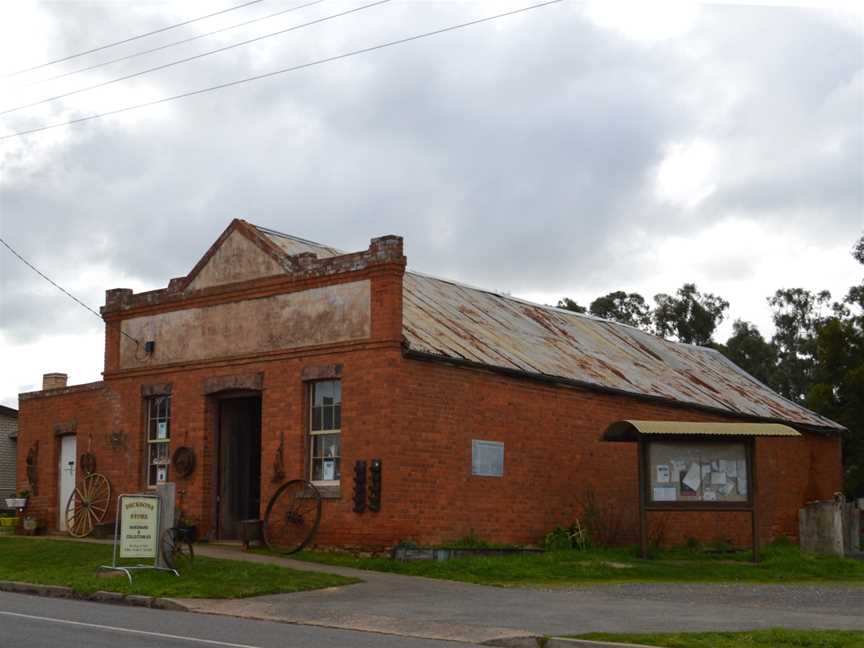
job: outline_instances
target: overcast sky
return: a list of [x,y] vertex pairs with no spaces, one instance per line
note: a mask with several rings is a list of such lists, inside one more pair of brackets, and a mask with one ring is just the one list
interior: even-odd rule
[[[108,288],[154,289],[187,272],[233,217],[351,250],[365,249],[371,236],[402,234],[411,268],[551,304],[566,295],[584,304],[611,290],[672,292],[687,280],[732,302],[729,321],[717,337],[724,341],[733,318],[749,320],[771,334],[767,296],[780,287],[828,288],[839,298],[862,274],[849,252],[864,226],[864,14],[853,9],[645,2],[636,5],[569,1],[454,32],[202,95],[20,138],[0,140],[0,235],[47,274],[97,310]],[[300,64],[531,4],[533,0],[396,1],[61,100],[0,115],[0,135],[94,114]],[[102,323],[0,248],[0,403],[16,406],[18,392],[38,389],[44,372],[66,371],[72,384],[99,380],[103,357]],[[9,73],[232,6],[242,1],[93,2],[0,3],[0,74]],[[2,111],[366,4],[372,0],[334,0],[136,58],[46,82],[53,76],[286,9],[303,0],[267,0],[134,42],[0,80]]]

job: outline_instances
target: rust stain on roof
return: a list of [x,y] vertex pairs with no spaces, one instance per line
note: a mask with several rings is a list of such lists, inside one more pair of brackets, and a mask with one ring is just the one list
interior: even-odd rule
[[787,421],[815,427],[841,430],[841,426],[780,396],[712,349],[672,342],[628,326],[547,306],[533,304],[507,296],[412,272],[406,272],[403,285],[403,332],[408,349],[446,359],[461,360],[548,377],[561,378],[646,396],[670,399],[683,403],[720,409],[735,414]]

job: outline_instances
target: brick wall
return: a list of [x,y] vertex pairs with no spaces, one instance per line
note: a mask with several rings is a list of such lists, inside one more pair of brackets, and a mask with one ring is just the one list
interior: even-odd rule
[[[545,532],[560,524],[569,524],[579,516],[586,491],[592,489],[601,502],[611,505],[622,523],[621,541],[633,542],[638,537],[636,444],[602,442],[599,437],[610,423],[624,419],[646,419],[731,422],[734,418],[619,396],[513,378],[484,371],[406,359],[400,362],[392,438],[381,444],[385,464],[386,506],[406,511],[410,520],[392,521],[392,538],[412,538],[428,544],[459,538],[471,532],[500,542],[537,543]],[[807,434],[799,438],[766,438],[757,440],[760,533],[764,542],[779,535],[797,535],[797,510],[805,501],[830,497],[841,486],[840,440]],[[703,539],[728,538],[742,547],[750,544],[750,521],[748,513],[651,513],[648,526],[664,528],[668,542],[682,542],[688,537]],[[505,467],[503,478],[471,476],[471,439],[496,441],[505,443]]]
[[[17,446],[15,439],[10,439],[9,435],[18,431],[18,418],[0,412],[0,497],[5,497],[16,490],[16,458]],[[0,507],[4,504],[0,501]]]
[[[57,494],[58,433],[76,433],[78,454],[89,450],[96,456],[97,470],[109,477],[114,494],[145,490],[145,419],[143,395],[156,386],[172,394],[171,451],[186,445],[197,453],[197,468],[188,479],[177,480],[178,503],[206,536],[215,524],[216,442],[218,399],[226,393],[213,392],[214,379],[256,390],[262,405],[262,503],[274,492],[273,468],[278,446],[284,441],[284,465],[287,479],[308,475],[308,384],[303,379],[330,365],[342,365],[342,491],[325,500],[323,520],[316,540],[319,544],[381,549],[406,538],[430,545],[472,533],[497,542],[538,543],[555,525],[572,523],[581,513],[584,498],[589,488],[621,521],[620,542],[636,540],[636,444],[600,442],[600,435],[609,424],[620,419],[735,420],[703,411],[404,357],[401,349],[402,241],[387,254],[381,242],[347,265],[330,261],[318,275],[307,269],[292,277],[211,288],[189,298],[211,304],[359,279],[371,280],[371,335],[365,340],[185,363],[119,368],[120,324],[126,317],[185,308],[181,288],[139,295],[109,291],[106,319],[105,382],[21,395],[17,474],[19,488],[27,488],[24,457],[38,440],[38,494],[31,498],[30,510],[55,529],[61,504]],[[839,440],[809,436],[758,440],[760,534],[763,540],[797,532],[797,510],[806,500],[829,497],[841,485]],[[668,542],[725,537],[742,546],[749,543],[749,515],[740,513],[683,513],[651,515],[650,525],[663,528]],[[356,459],[383,460],[382,511],[356,514],[352,511],[352,466]],[[505,461],[503,478],[471,475],[471,439],[505,443]]]

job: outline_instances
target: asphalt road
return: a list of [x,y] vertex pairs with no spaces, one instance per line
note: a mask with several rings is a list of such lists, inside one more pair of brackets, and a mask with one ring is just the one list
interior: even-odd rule
[[325,648],[457,648],[465,648],[465,644],[450,642],[262,621],[100,604],[81,601],[38,597],[0,592],[0,648],[70,648],[79,646],[89,648],[258,648],[284,648],[318,646]]
[[[349,586],[228,601],[216,599],[182,601],[194,610],[323,625],[333,627],[397,633],[409,636],[480,642],[503,636],[608,632],[732,631],[778,627],[864,630],[864,587],[820,584],[631,584],[557,588],[493,587],[307,563],[258,554],[243,554],[243,560],[278,563],[300,569],[310,569],[361,577],[364,582]],[[208,556],[231,557],[239,552],[207,546]]]

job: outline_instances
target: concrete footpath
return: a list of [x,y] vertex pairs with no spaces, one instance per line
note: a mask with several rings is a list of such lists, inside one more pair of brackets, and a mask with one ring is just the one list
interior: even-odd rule
[[606,585],[553,589],[493,587],[336,567],[244,552],[234,548],[215,545],[197,545],[196,552],[204,556],[277,564],[299,570],[318,571],[362,578],[364,583],[337,588],[230,600],[206,599],[172,599],[173,603],[188,611],[415,637],[475,643],[500,642],[508,638],[603,631],[612,632],[642,632],[758,629],[775,627],[864,630],[864,588],[846,586],[790,585]]

